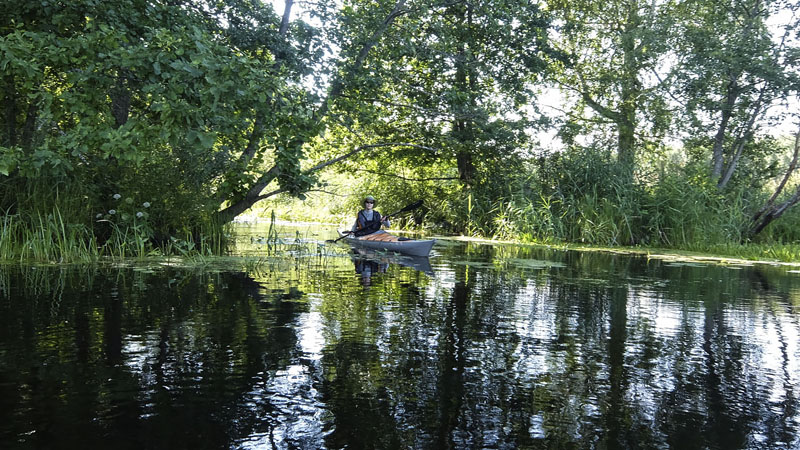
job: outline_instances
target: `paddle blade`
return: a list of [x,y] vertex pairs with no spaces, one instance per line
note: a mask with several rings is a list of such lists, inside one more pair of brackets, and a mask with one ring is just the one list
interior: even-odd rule
[[424,202],[422,199],[421,199],[416,202],[409,205],[408,205],[399,211],[397,213],[410,211],[418,208],[422,206]]
[[413,203],[406,206],[402,209],[388,215],[385,217],[390,217],[406,212],[411,211],[418,208],[422,206],[424,202],[423,202],[422,198],[416,202]]

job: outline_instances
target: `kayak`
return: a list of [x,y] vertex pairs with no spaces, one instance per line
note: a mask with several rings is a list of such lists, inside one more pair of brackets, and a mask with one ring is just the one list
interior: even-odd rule
[[[344,237],[344,240],[353,245],[376,250],[382,250],[396,252],[414,256],[428,256],[436,240],[417,240],[399,237],[382,230],[380,230],[374,233],[360,237],[350,236]],[[345,236],[345,232],[338,230],[340,236]]]

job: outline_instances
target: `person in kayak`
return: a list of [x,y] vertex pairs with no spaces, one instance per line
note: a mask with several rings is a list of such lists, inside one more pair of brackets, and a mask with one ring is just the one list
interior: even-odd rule
[[380,230],[381,226],[390,226],[389,218],[382,218],[379,212],[374,210],[375,200],[370,194],[364,200],[364,209],[358,212],[356,220],[351,230],[354,236],[362,236],[374,233]]

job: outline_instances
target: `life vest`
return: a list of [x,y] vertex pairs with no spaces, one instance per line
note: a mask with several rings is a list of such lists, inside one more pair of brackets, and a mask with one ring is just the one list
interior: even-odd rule
[[357,221],[357,230],[353,233],[357,236],[362,236],[366,235],[371,234],[381,229],[381,214],[377,211],[373,210],[372,220],[367,220],[364,210],[360,210],[358,214]]

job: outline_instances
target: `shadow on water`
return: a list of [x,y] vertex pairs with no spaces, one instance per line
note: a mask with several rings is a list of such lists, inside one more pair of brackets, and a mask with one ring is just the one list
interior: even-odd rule
[[304,256],[266,263],[248,272],[162,267],[0,267],[0,448],[649,448],[797,448],[800,444],[800,415],[797,398],[800,381],[800,276],[777,266],[704,266],[605,253],[582,253],[518,246],[444,242],[430,260],[421,261],[388,255],[343,252],[338,256]]

